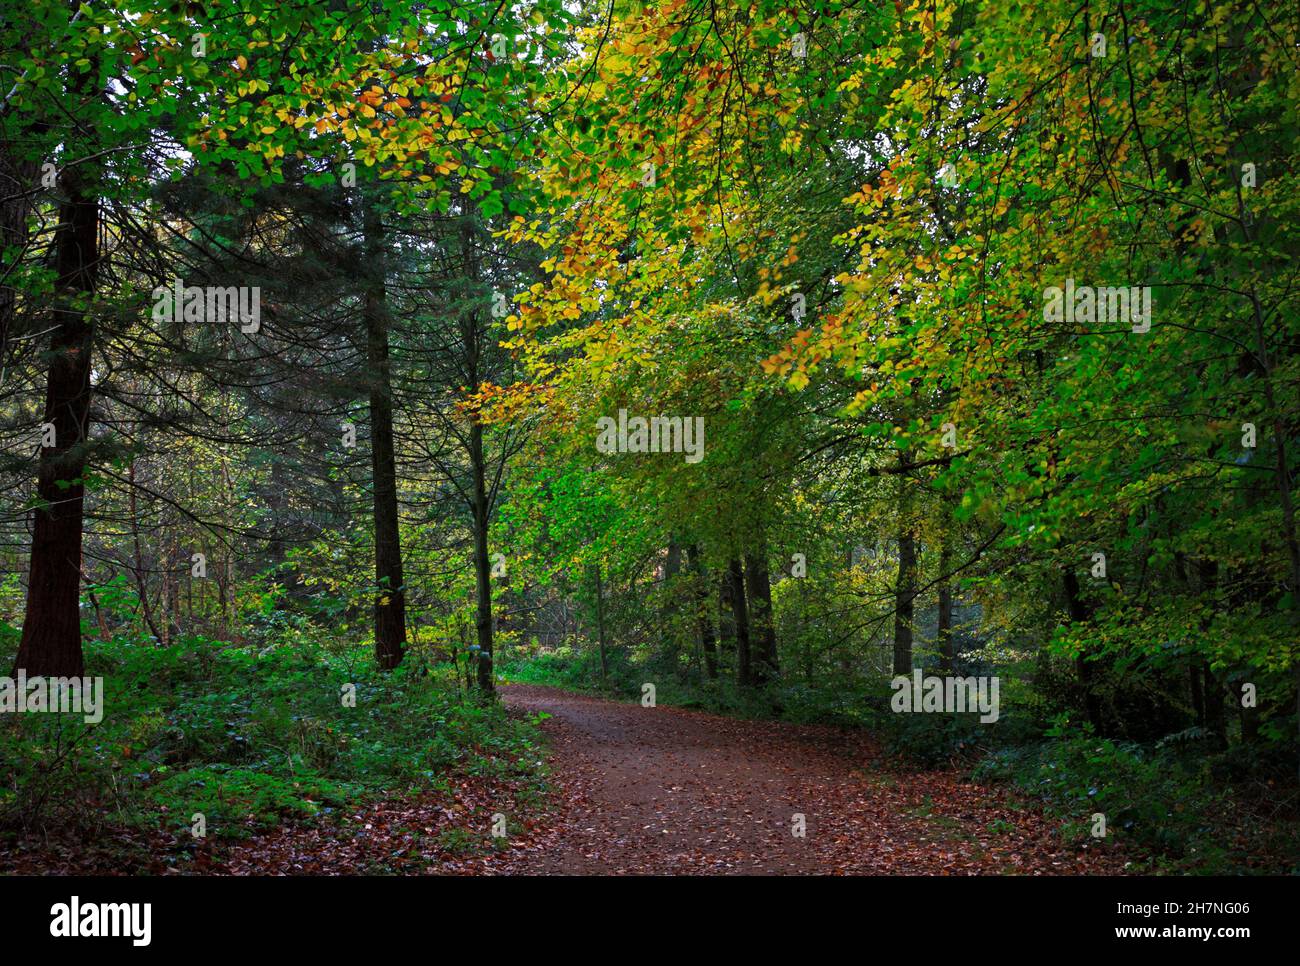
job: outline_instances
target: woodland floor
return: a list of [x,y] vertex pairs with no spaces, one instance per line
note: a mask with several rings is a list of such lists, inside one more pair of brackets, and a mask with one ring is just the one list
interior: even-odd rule
[[[551,745],[549,793],[543,802],[521,782],[471,775],[455,779],[447,792],[359,805],[335,821],[286,825],[233,844],[207,839],[196,850],[189,840],[124,831],[77,842],[53,840],[0,857],[0,872],[47,873],[323,875],[368,873],[517,874],[1114,874],[1124,872],[1126,855],[1113,846],[1070,848],[1056,834],[1056,824],[1031,803],[1008,792],[970,783],[956,770],[912,771],[887,761],[867,735],[835,728],[740,720],[674,707],[651,708],[538,686],[502,687],[503,700],[517,713],[550,715],[542,724]],[[494,813],[508,815],[508,837],[492,840],[488,834]],[[793,835],[794,815],[805,816],[805,835]]]
[[[837,729],[739,720],[673,707],[649,708],[541,687],[518,685],[502,689],[505,701],[514,708],[551,715],[543,725],[553,744],[552,778],[560,799],[559,811],[542,834],[484,868],[497,873],[582,874],[1078,874],[1123,872],[1124,858],[1114,850],[1067,850],[1055,835],[1055,824],[1022,800],[967,782],[953,771],[901,772],[886,766],[867,737]],[[804,837],[791,832],[796,812],[806,817]]]

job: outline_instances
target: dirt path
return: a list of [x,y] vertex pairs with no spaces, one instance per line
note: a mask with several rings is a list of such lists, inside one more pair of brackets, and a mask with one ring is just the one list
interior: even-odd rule
[[[866,738],[830,728],[743,721],[669,707],[648,708],[535,686],[515,685],[501,690],[511,708],[552,715],[543,726],[553,742],[552,768],[560,802],[546,829],[492,865],[497,873],[626,874],[736,873],[1049,874],[1112,873],[1123,871],[1123,858],[1108,848],[1066,849],[1054,832],[1055,824],[1014,798],[966,782],[952,772],[901,773],[887,770]],[[802,815],[805,834],[796,833]]]

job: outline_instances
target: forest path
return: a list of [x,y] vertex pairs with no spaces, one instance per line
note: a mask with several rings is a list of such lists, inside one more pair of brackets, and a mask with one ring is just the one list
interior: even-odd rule
[[[512,874],[810,874],[1114,873],[1123,870],[1123,858],[1111,850],[1067,848],[1055,833],[1055,823],[1010,795],[969,783],[954,771],[901,772],[887,768],[867,736],[834,728],[747,721],[673,707],[650,708],[534,685],[502,686],[503,700],[513,709],[552,716],[541,725],[552,742],[552,778],[559,804],[541,832],[490,864],[494,872]],[[805,835],[796,836],[797,815],[804,816]]]

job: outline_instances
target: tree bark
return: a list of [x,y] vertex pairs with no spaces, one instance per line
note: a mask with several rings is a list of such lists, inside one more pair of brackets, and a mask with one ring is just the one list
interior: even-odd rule
[[608,678],[607,648],[605,629],[604,610],[603,580],[601,565],[597,563],[591,567],[593,573],[597,624],[597,633],[602,683]]
[[55,234],[56,292],[44,418],[55,427],[55,445],[42,450],[38,471],[37,496],[26,607],[15,667],[32,676],[81,676],[84,672],[79,601],[84,511],[84,472],[86,468],[94,333],[87,306],[96,290],[100,265],[99,243],[100,213],[98,199],[83,181],[85,167],[66,172],[59,180],[66,199],[59,206],[59,225]]
[[[1100,701],[1095,690],[1093,678],[1093,665],[1086,660],[1086,654],[1081,652],[1076,661],[1076,670],[1082,691],[1087,718],[1098,735],[1103,734],[1103,723]],[[1084,623],[1091,618],[1091,609],[1082,597],[1077,576],[1072,570],[1067,569],[1064,573],[1063,579],[1069,617],[1072,623]]]
[[718,675],[718,650],[712,621],[709,616],[710,595],[708,589],[709,581],[700,556],[697,544],[691,543],[686,548],[687,558],[697,580],[697,619],[706,673],[710,679],[716,679]]
[[749,619],[745,592],[743,571],[739,559],[732,558],[729,563],[727,579],[735,633],[737,661],[736,667],[738,685],[743,688],[753,687],[754,682],[751,658]]
[[[238,612],[236,594],[237,578],[234,548],[226,545],[221,570],[221,626],[223,630],[222,639],[229,641],[238,640],[241,636],[238,630]],[[220,456],[222,487],[222,507],[228,521],[233,519],[236,497],[229,470],[229,461],[223,446]]]
[[1200,670],[1197,664],[1193,663],[1188,668],[1192,704],[1195,724],[1199,727],[1205,727],[1206,723],[1205,703]]
[[1207,661],[1202,662],[1202,672],[1204,683],[1204,693],[1206,727],[1215,737],[1215,742],[1220,749],[1227,748],[1226,721],[1224,707],[1224,688]]
[[953,606],[951,580],[947,576],[952,566],[952,547],[951,520],[947,518],[944,522],[939,564],[940,580],[938,587],[938,622],[937,635],[943,670],[947,673],[956,673],[956,659],[952,629],[953,619]]
[[675,588],[675,579],[681,571],[682,547],[674,537],[670,536],[668,541],[661,594],[660,622],[666,642],[666,654],[675,674],[680,675],[680,652],[677,621],[673,619],[677,608],[668,596]]
[[486,473],[481,424],[475,416],[470,429],[470,454],[472,467],[473,495],[474,561],[476,588],[476,630],[479,649],[477,673],[478,688],[486,695],[494,695],[492,598],[491,591],[491,567],[488,550],[489,503],[486,486]]
[[718,578],[718,627],[720,658],[720,667],[729,667],[734,671],[734,657],[736,649],[736,636],[734,612],[732,604],[732,586],[729,572],[723,568]]
[[[916,568],[917,564],[915,539],[910,518],[910,502],[906,476],[900,474],[899,484],[898,566],[895,590],[895,609],[893,659],[893,674],[898,675],[911,674],[913,667],[913,629],[916,588]],[[906,467],[906,454],[901,454],[900,467]]]
[[152,612],[146,575],[146,568],[140,535],[137,494],[135,485],[136,477],[136,464],[134,460],[128,465],[128,505],[133,545],[133,560],[132,571],[141,605],[143,618],[146,626],[156,641],[165,644],[166,640],[160,631]]
[[775,678],[779,670],[776,638],[771,601],[770,577],[766,555],[766,545],[762,544],[759,552],[745,554],[745,581],[751,613],[750,617],[755,645],[753,676],[755,685],[762,687]]
[[376,589],[374,612],[376,662],[381,669],[391,670],[400,664],[405,652],[405,591],[399,529],[389,342],[389,318],[386,294],[386,261],[382,222],[372,200],[368,199],[364,216],[364,245],[371,274],[365,291],[364,312],[367,337],[375,557]]

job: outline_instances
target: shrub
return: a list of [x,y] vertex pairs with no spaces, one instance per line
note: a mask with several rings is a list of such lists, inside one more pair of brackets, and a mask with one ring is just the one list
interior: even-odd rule
[[[535,775],[538,737],[534,724],[509,717],[499,705],[482,705],[462,695],[449,668],[421,676],[405,666],[390,674],[376,671],[368,654],[354,648],[335,652],[302,644],[258,650],[190,636],[169,647],[143,646],[122,638],[87,642],[87,675],[105,678],[104,719],[95,726],[66,715],[8,715],[0,723],[0,755],[4,776],[0,792],[0,829],[26,833],[52,824],[86,830],[112,820],[149,828],[188,828],[194,812],[205,813],[210,834],[233,834],[284,816],[307,818],[343,801],[391,790],[416,790],[437,786],[448,773],[461,769],[512,777]],[[356,687],[356,707],[344,707],[340,691],[346,683]]]

